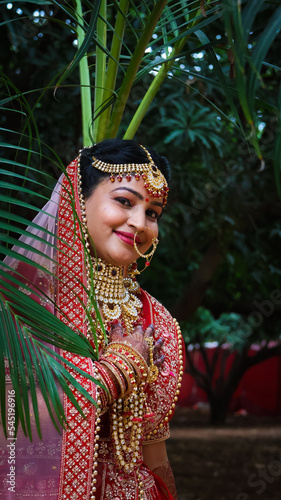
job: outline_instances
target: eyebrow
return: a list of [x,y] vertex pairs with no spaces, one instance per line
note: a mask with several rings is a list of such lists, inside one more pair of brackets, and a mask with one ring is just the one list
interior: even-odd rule
[[[113,192],[121,190],[125,190],[131,193],[137,197],[138,199],[143,200],[144,200],[144,198],[139,192],[127,187],[120,187],[115,189],[114,188]],[[163,203],[156,201],[152,201],[151,204],[163,208]]]

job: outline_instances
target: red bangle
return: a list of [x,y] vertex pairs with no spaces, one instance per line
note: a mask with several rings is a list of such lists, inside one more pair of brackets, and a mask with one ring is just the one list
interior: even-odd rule
[[96,364],[98,371],[102,378],[102,382],[105,381],[104,385],[106,386],[110,393],[106,393],[107,398],[110,405],[111,401],[117,399],[118,395],[118,392],[116,387],[107,370],[103,367],[101,363],[96,363]]

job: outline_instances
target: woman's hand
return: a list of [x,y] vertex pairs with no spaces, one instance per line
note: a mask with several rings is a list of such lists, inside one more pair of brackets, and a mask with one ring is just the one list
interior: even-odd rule
[[155,474],[162,479],[172,496],[174,500],[178,499],[176,488],[175,481],[171,467],[169,463],[166,448],[165,441],[161,441],[159,442],[151,443],[143,446],[143,461],[146,466]]
[[[151,324],[145,331],[140,324],[136,326],[131,334],[124,337],[123,333],[123,329],[120,323],[115,323],[117,324],[112,324],[109,333],[109,344],[112,342],[126,342],[130,343],[135,350],[144,358],[149,366],[149,347],[146,338],[153,337],[154,330],[154,326]],[[163,341],[160,337],[154,344],[153,350],[154,366],[161,367],[164,361],[165,356],[160,354],[160,351],[163,345]]]
[[[161,337],[154,343],[154,328],[153,324],[144,330],[141,325],[136,326],[130,335],[124,336],[122,325],[118,322],[112,324],[109,333],[109,342],[108,347],[100,358],[99,365],[100,380],[108,389],[107,393],[102,394],[104,407],[108,407],[117,397],[123,398],[129,394],[133,388],[133,381],[130,377],[135,376],[134,383],[141,384],[144,378],[144,383],[151,383],[155,381],[158,375],[158,368],[163,364],[165,357],[159,354],[163,344]],[[152,356],[151,347],[153,347],[153,361]]]

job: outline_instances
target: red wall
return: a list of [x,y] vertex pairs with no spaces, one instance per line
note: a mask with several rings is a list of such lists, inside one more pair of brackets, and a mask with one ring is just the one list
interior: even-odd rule
[[[275,356],[254,366],[247,371],[241,380],[239,385],[232,398],[229,410],[234,412],[242,409],[252,414],[261,415],[281,415],[281,357]],[[183,377],[182,387],[179,398],[178,404],[182,406],[193,406],[201,402],[207,402],[207,398],[206,393],[197,386],[193,378],[186,372]],[[195,365],[202,371],[204,371],[204,364],[200,352],[195,350],[191,353]],[[224,370],[227,375],[233,361],[235,354],[230,354],[227,359]],[[217,376],[222,365],[222,349],[217,363],[216,376]],[[211,361],[215,349],[208,349],[208,356]],[[185,364],[188,368],[188,359]],[[249,351],[254,353],[254,348]]]

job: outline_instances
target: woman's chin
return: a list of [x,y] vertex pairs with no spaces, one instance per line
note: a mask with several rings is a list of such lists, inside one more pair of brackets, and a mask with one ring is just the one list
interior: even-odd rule
[[125,251],[120,256],[119,252],[118,254],[106,254],[98,255],[98,257],[107,262],[107,263],[117,267],[123,267],[127,266],[131,264],[136,260],[136,256],[131,254],[133,253],[132,252],[128,252],[127,256]]

